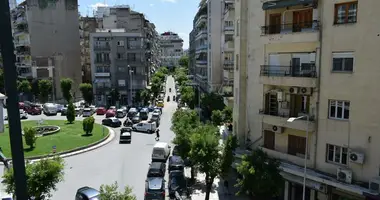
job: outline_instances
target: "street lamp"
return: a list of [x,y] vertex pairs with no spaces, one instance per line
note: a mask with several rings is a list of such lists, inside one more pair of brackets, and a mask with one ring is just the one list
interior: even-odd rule
[[294,122],[294,121],[306,118],[307,122],[306,137],[305,158],[304,156],[304,168],[303,185],[303,200],[305,200],[306,190],[306,183],[307,165],[307,158],[308,148],[309,130],[309,115],[303,115],[305,116],[296,117],[292,117],[287,120],[287,122]]

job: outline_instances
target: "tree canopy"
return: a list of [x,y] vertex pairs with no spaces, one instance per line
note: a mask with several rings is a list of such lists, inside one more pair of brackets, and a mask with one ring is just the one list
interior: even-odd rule
[[88,105],[91,105],[92,102],[94,97],[93,92],[93,88],[91,84],[89,83],[81,83],[79,87],[80,90],[82,94],[82,96],[85,101]]
[[47,102],[49,95],[50,93],[51,95],[53,84],[52,86],[52,81],[44,79],[40,80],[39,79],[38,85],[39,93],[41,102],[43,103]]
[[195,103],[195,92],[192,86],[181,86],[180,89],[181,96],[181,100],[182,102],[187,104],[191,109],[194,109]]
[[179,60],[178,62],[181,67],[188,68],[189,58],[188,56],[182,56]]
[[123,192],[120,192],[118,188],[118,183],[116,182],[110,185],[102,185],[101,184],[99,194],[100,192],[100,199],[113,200],[135,200],[137,199],[135,195],[132,194],[132,188],[131,188],[128,186],[125,187]]
[[73,98],[71,92],[73,81],[72,79],[68,78],[64,78],[60,80],[60,84],[63,97],[67,102],[70,102],[72,99]]

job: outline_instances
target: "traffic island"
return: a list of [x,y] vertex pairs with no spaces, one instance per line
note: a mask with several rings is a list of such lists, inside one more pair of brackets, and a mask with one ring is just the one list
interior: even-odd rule
[[[82,121],[76,121],[71,124],[64,120],[47,120],[42,122],[40,121],[22,121],[22,128],[27,127],[51,127],[51,131],[49,129],[48,133],[52,133],[53,130],[54,134],[48,134],[37,138],[36,142],[33,148],[30,148],[26,145],[25,140],[23,141],[25,158],[30,159],[37,159],[45,156],[54,155],[58,155],[72,152],[81,150],[98,144],[102,142],[108,138],[109,134],[109,129],[99,124],[94,124],[94,129],[92,130],[92,134],[84,134],[82,123]],[[11,158],[10,144],[9,135],[9,130],[8,126],[5,126],[4,133],[0,133],[0,146],[2,149],[3,153],[7,158]],[[52,127],[59,127],[59,129],[55,128],[55,132]]]

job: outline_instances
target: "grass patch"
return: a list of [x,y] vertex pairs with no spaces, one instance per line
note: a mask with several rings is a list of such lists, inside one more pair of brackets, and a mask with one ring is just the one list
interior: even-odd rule
[[[82,121],[76,121],[72,124],[68,124],[65,120],[45,120],[42,125],[55,125],[60,127],[61,129],[58,133],[46,136],[40,137],[36,140],[35,148],[31,149],[26,145],[24,140],[24,153],[25,157],[44,155],[52,153],[52,148],[55,144],[56,148],[56,153],[69,150],[88,145],[92,143],[96,142],[104,138],[108,133],[107,127],[103,136],[103,127],[98,124],[94,124],[94,128],[91,136],[83,136],[84,132],[82,128]],[[2,148],[3,152],[7,158],[11,158],[11,152],[10,145],[9,132],[8,125],[5,125],[4,133],[0,133],[0,147]],[[37,121],[22,121],[22,128],[26,126],[31,127],[37,126]]]

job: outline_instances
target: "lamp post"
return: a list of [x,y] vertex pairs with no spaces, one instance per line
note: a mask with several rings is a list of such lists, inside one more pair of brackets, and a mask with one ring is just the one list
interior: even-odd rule
[[303,185],[303,200],[305,200],[306,190],[306,184],[307,166],[307,158],[308,148],[309,130],[309,115],[303,115],[305,116],[296,117],[292,117],[287,120],[287,122],[291,122],[290,123],[296,120],[298,120],[306,118],[307,122],[306,137],[306,145],[305,149],[304,164],[304,168]]

